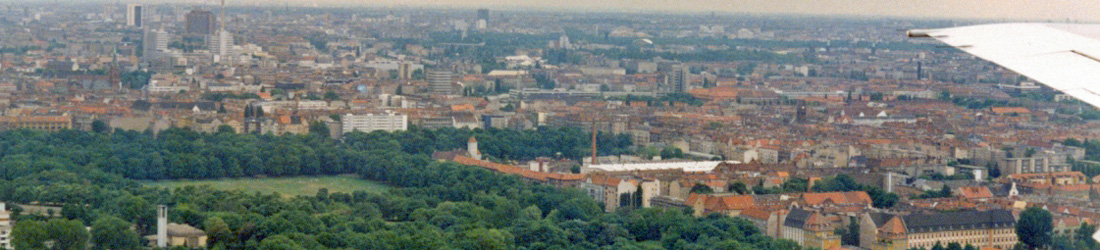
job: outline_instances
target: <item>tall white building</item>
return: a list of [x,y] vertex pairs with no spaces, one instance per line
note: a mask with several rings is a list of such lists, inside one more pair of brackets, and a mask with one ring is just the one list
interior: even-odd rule
[[232,57],[233,51],[234,42],[232,33],[229,32],[223,29],[219,30],[207,40],[210,51],[215,55],[222,61],[227,61]]
[[683,66],[675,66],[671,71],[666,74],[667,81],[671,88],[673,92],[687,92],[690,88],[689,75],[690,71]]
[[167,228],[168,230],[167,210],[167,206],[163,205],[157,205],[157,223],[156,246],[159,248],[163,248],[167,247],[168,243],[168,235]]
[[10,214],[6,209],[5,203],[0,202],[0,249],[14,249],[11,245],[11,232],[13,228],[13,222]]
[[136,27],[142,27],[143,23],[142,16],[143,18],[143,9],[142,5],[138,4],[127,4],[126,20],[127,26]]
[[343,133],[348,133],[356,130],[367,133],[380,130],[390,132],[407,130],[408,119],[407,115],[401,114],[387,113],[389,114],[370,114],[360,115],[346,114],[341,119]]

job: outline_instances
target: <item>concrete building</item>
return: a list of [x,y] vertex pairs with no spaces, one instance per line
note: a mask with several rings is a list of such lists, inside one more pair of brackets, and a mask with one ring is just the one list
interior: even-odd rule
[[157,205],[157,220],[156,243],[156,247],[161,248],[167,247],[168,237],[167,231],[168,229],[167,210],[167,206],[163,205]]
[[841,245],[840,236],[833,233],[834,226],[827,217],[816,211],[809,211],[795,208],[791,210],[784,220],[782,228],[780,232],[780,238],[794,241],[807,248],[831,249],[833,247],[838,247]]
[[144,32],[143,49],[143,58],[155,58],[160,53],[168,50],[168,46],[170,39],[169,34],[163,30],[155,29],[151,29]]
[[169,247],[182,247],[191,249],[202,248],[206,248],[207,236],[204,231],[186,224],[168,223],[166,231],[166,245]]
[[36,130],[57,131],[71,129],[72,127],[72,119],[68,116],[0,116],[0,131],[18,129],[29,129]]
[[143,9],[142,5],[138,4],[127,4],[126,21],[126,25],[132,27],[142,27],[143,23]]
[[1043,173],[1069,171],[1069,167],[1066,165],[1055,165],[1051,164],[1051,159],[1040,156],[1034,157],[1016,157],[1003,159],[999,164],[1002,173],[1014,174],[1023,173]]
[[690,90],[689,73],[682,64],[674,67],[670,71],[666,73],[666,84],[668,85],[672,92],[687,92]]
[[601,175],[590,175],[580,183],[579,188],[595,200],[603,204],[606,212],[613,212],[618,208],[623,201],[621,199],[623,194],[633,195],[637,190],[637,185],[636,181]]
[[11,245],[11,232],[13,228],[14,223],[12,220],[11,215],[6,209],[6,203],[0,203],[0,249],[14,249]]
[[390,113],[388,114],[369,114],[361,115],[347,114],[342,117],[342,129],[343,133],[348,133],[353,131],[370,132],[380,130],[390,132],[407,130],[408,120],[407,115]]
[[188,34],[205,35],[214,35],[217,28],[217,24],[215,15],[211,11],[199,10],[196,9],[191,11],[186,14],[186,25],[185,29]]
[[144,237],[149,241],[150,247],[162,248],[181,247],[189,249],[206,248],[207,235],[201,230],[186,224],[169,223],[167,218],[168,208],[164,205],[157,205],[157,225],[156,234]]
[[427,72],[426,76],[428,80],[431,94],[436,95],[453,95],[454,93],[452,84],[453,80],[453,74],[450,70],[440,69],[434,69]]
[[1015,219],[1010,210],[990,210],[988,211],[975,211],[927,214],[918,213],[902,216],[877,213],[868,213],[861,216],[860,243],[861,247],[873,249],[905,249],[920,248],[929,249],[938,243],[945,245],[952,243],[957,243],[961,245],[971,245],[981,248],[993,247],[1003,249],[1009,249],[1017,243],[1017,237],[1015,233]]
[[224,62],[229,61],[231,56],[233,52],[233,44],[234,46],[233,34],[223,29],[218,31],[207,39],[208,47],[213,54],[216,55],[217,60],[214,61],[218,62]]

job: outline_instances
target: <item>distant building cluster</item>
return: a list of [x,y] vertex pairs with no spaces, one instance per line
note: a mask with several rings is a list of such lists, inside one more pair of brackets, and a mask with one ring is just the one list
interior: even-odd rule
[[[248,9],[121,2],[78,6],[0,8],[0,130],[131,130],[155,133],[175,127],[206,133],[308,134],[325,132],[334,139],[355,132],[398,132],[412,129],[537,130],[566,127],[597,135],[593,142],[627,145],[628,151],[596,147],[592,156],[568,157],[556,152],[537,152],[538,157],[497,159],[472,137],[465,148],[436,152],[434,158],[519,176],[523,180],[579,190],[600,203],[605,211],[639,207],[660,207],[689,210],[698,217],[715,214],[746,218],[771,237],[790,239],[802,245],[824,249],[847,245],[870,249],[920,249],[939,242],[1005,249],[1019,241],[1007,231],[1015,221],[1008,216],[1033,206],[1052,211],[1059,236],[1100,219],[1100,181],[1092,170],[1100,167],[1095,141],[1100,111],[1018,75],[955,50],[929,49],[927,44],[908,40],[897,31],[918,26],[912,21],[873,22],[813,17],[796,21],[760,17],[599,14],[599,18],[551,13],[484,9],[460,11],[366,9],[359,11]],[[813,185],[844,175],[859,187],[814,193]],[[187,227],[164,226],[182,236],[171,244],[194,248],[197,234]],[[859,225],[859,244],[845,243],[837,231],[854,223]],[[564,138],[540,138],[545,144],[592,145]],[[897,194],[893,207],[880,206],[883,192]]]

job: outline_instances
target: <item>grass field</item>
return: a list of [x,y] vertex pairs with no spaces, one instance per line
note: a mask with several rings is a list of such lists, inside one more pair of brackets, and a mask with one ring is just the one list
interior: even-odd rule
[[340,192],[349,193],[356,191],[364,191],[372,193],[382,193],[389,187],[383,184],[361,179],[353,175],[340,175],[338,176],[294,177],[268,178],[249,178],[206,180],[181,180],[159,181],[146,181],[141,183],[146,186],[174,189],[187,186],[209,186],[214,189],[225,190],[243,190],[250,193],[257,192],[266,194],[277,193],[284,197],[292,197],[300,195],[315,195],[320,188],[328,188],[330,193]]

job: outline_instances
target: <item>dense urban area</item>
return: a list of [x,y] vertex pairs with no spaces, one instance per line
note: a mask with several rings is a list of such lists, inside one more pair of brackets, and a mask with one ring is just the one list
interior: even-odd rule
[[[896,249],[1100,249],[1093,237],[1100,211],[1100,111],[1010,71],[931,41],[906,38],[906,29],[976,24],[984,21],[767,15],[549,12],[483,9],[353,8],[115,3],[0,3],[0,249]],[[378,187],[341,193],[331,186],[297,196],[199,185],[166,188],[155,184],[170,181],[275,181],[286,177],[346,178]]]

